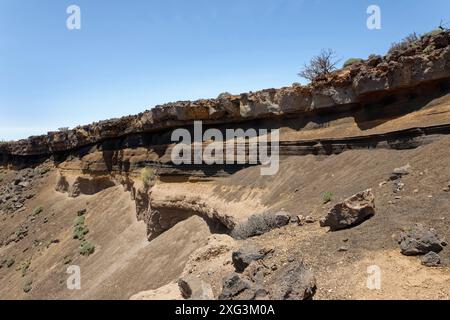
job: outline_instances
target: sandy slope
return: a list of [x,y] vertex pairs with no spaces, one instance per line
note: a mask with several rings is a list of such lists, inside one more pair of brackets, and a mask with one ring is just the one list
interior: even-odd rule
[[[321,217],[329,206],[323,206],[320,195],[325,191],[334,192],[334,201],[369,187],[373,188],[376,198],[377,213],[374,218],[353,229],[330,233],[316,224],[300,227],[292,225],[250,240],[256,244],[275,248],[274,264],[283,264],[291,255],[302,256],[316,273],[318,284],[317,298],[447,298],[450,293],[450,268],[450,254],[447,248],[442,252],[444,267],[436,269],[422,267],[418,259],[400,255],[395,239],[401,229],[415,222],[422,222],[437,229],[440,235],[450,239],[450,227],[446,222],[450,217],[450,194],[442,189],[450,177],[448,162],[450,155],[450,138],[444,138],[437,142],[414,150],[397,151],[389,150],[352,151],[335,156],[320,158],[311,156],[283,158],[280,174],[269,179],[260,177],[258,168],[246,169],[228,178],[214,181],[216,196],[224,201],[250,198],[252,190],[264,190],[257,198],[261,204],[272,210],[285,210],[294,215],[299,214]],[[0,293],[1,298],[112,298],[125,299],[137,292],[160,287],[176,279],[181,273],[190,254],[205,244],[210,232],[203,220],[197,217],[183,221],[151,242],[147,242],[144,222],[136,222],[133,202],[120,185],[91,196],[82,196],[72,199],[54,190],[55,176],[51,173],[40,185],[38,195],[26,205],[29,209],[41,204],[45,208],[26,238],[19,242],[0,248],[1,257],[15,257],[16,263],[13,267],[0,269],[1,284]],[[96,245],[96,252],[87,258],[78,255],[78,240],[72,239],[72,226],[77,210],[84,208],[88,211],[86,223],[91,232],[86,237]],[[212,259],[196,271],[213,282],[217,294],[222,276],[232,270],[231,265],[220,266]],[[387,180],[392,169],[408,163],[412,166],[411,174],[404,178],[405,188],[398,194],[393,194],[391,182],[379,187],[380,182]],[[80,265],[82,272],[82,291],[68,291],[65,282],[68,276],[63,262],[65,255],[74,258],[70,264]],[[365,286],[367,265],[378,264],[383,272],[383,286],[381,291],[370,291]],[[30,209],[2,221],[2,237],[25,220]],[[32,256],[30,269],[24,278],[15,267]],[[26,279],[33,279],[33,290],[26,295],[21,288]],[[59,243],[51,244],[48,248],[44,245],[51,239],[58,239]],[[342,245],[348,246],[349,252],[337,252]],[[36,247],[32,244],[37,238],[44,244]],[[46,216],[49,222],[42,223]]]
[[[293,215],[310,215],[317,219],[323,216],[334,203],[364,189],[372,188],[376,198],[376,216],[353,229],[330,233],[316,223],[303,226],[292,225],[249,240],[259,246],[274,248],[275,252],[270,263],[282,266],[291,256],[302,257],[316,274],[318,288],[316,299],[387,299],[391,298],[448,299],[450,294],[450,250],[447,246],[442,253],[443,266],[439,268],[422,267],[418,258],[401,256],[395,239],[402,229],[418,222],[434,227],[442,237],[450,239],[450,192],[443,191],[450,180],[450,137],[443,137],[431,144],[411,150],[355,150],[329,156],[294,156],[282,158],[278,175],[263,178],[258,167],[245,169],[225,178],[213,178],[208,181],[183,181],[166,179],[157,183],[153,197],[163,203],[166,198],[190,197],[225,214],[245,218],[250,214],[266,210],[273,211],[283,210]],[[36,196],[25,203],[27,210],[1,216],[0,239],[4,240],[25,223],[29,226],[28,235],[23,239],[0,247],[0,261],[14,258],[15,264],[8,268],[4,265],[0,270],[0,298],[25,299],[49,298],[126,299],[141,291],[159,288],[177,280],[182,273],[190,271],[211,283],[215,294],[219,295],[222,277],[233,270],[230,261],[231,253],[226,250],[217,256],[212,256],[196,264],[189,257],[198,249],[203,250],[212,232],[204,220],[195,216],[180,222],[151,242],[147,241],[146,224],[137,221],[135,206],[129,193],[119,185],[90,196],[82,195],[74,199],[55,191],[57,173],[54,169],[33,186]],[[321,127],[312,124],[310,130],[293,131],[284,128],[284,139],[303,139],[376,133],[410,127],[450,122],[449,95],[427,102],[425,107],[400,117],[388,119],[365,130],[351,118],[332,121]],[[78,211],[87,208],[86,224],[90,231],[86,238],[95,244],[95,253],[87,258],[79,254],[79,241],[72,239],[73,223]],[[393,193],[393,183],[387,181],[393,169],[410,163],[411,173],[403,178],[404,188],[400,193]],[[82,289],[73,291],[66,288],[66,269],[70,265],[80,265]],[[367,269],[371,265],[378,265],[382,272],[382,289],[377,291],[366,289]],[[3,168],[0,184],[10,184],[17,173]],[[327,191],[334,193],[332,204],[322,204],[322,194]],[[38,206],[43,206],[44,210],[34,221],[30,221],[31,211]],[[28,294],[22,290],[26,280],[33,280],[32,289]],[[31,264],[23,277],[20,265],[30,259]],[[243,242],[228,239],[234,248]],[[338,252],[341,246],[347,246],[348,252]],[[63,262],[70,258],[69,264]]]
[[[0,269],[0,297],[5,298],[48,298],[52,299],[69,298],[103,298],[126,299],[136,292],[154,286],[159,286],[179,275],[189,254],[203,244],[210,233],[204,221],[198,218],[183,222],[151,243],[147,241],[145,224],[136,220],[134,205],[129,195],[119,186],[105,190],[93,196],[81,196],[75,199],[70,199],[65,195],[54,191],[55,176],[52,174],[43,181],[39,194],[34,200],[26,205],[31,208],[41,204],[44,208],[44,212],[35,222],[28,236],[18,243],[14,243],[0,249],[1,259],[15,257],[16,263],[10,269],[4,268]],[[79,241],[72,239],[73,222],[79,209],[88,209],[86,224],[90,231],[87,237],[95,246],[95,253],[88,257],[81,256],[78,252]],[[67,289],[66,280],[69,276],[66,272],[68,265],[79,265],[81,269],[81,290],[72,291]],[[30,209],[2,222],[2,234],[8,234],[6,227],[12,231],[27,218]],[[30,268],[25,277],[21,277],[21,272],[14,270],[24,261],[32,257]],[[27,294],[22,291],[23,283],[29,279],[33,279],[33,290]],[[65,256],[72,257],[72,262],[66,266],[63,261]],[[59,243],[52,244],[47,249],[46,244],[53,239],[58,239]],[[38,238],[42,244],[36,247],[32,244]],[[42,223],[46,216],[49,222]]]

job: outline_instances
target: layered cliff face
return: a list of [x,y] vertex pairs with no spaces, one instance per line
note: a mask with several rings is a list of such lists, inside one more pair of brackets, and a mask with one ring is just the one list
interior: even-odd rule
[[[0,257],[0,297],[19,298],[127,298],[140,291],[153,289],[134,298],[184,298],[177,283],[182,276],[182,284],[209,288],[205,294],[208,298],[230,297],[232,281],[242,284],[248,297],[266,292],[266,298],[279,297],[294,287],[295,297],[309,298],[315,291],[315,281],[305,264],[313,270],[318,284],[316,298],[448,298],[450,294],[448,283],[450,259],[447,248],[443,250],[441,268],[432,270],[400,255],[396,241],[397,235],[417,221],[435,227],[440,235],[449,236],[448,217],[449,208],[450,110],[450,32],[443,31],[425,36],[399,51],[392,51],[386,57],[374,56],[319,79],[308,85],[266,90],[238,95],[222,94],[216,99],[169,103],[137,115],[105,121],[19,141],[0,144]],[[231,129],[280,129],[279,170],[274,176],[261,176],[259,164],[212,164],[174,165],[170,159],[175,144],[171,140],[172,129],[181,127],[192,131],[193,120],[203,120],[204,128]],[[340,201],[370,187],[375,199],[376,215],[352,229],[329,233],[317,223]],[[367,266],[375,264],[384,269],[383,291],[372,291],[365,288]],[[78,264],[83,271],[83,291],[70,291],[65,286],[67,264]],[[249,256],[260,257],[236,277],[234,264],[249,245],[258,248]],[[80,237],[95,244],[95,251],[86,256],[79,253]],[[21,290],[24,277],[34,280],[30,292]],[[246,232],[253,237],[244,240]],[[203,149],[212,141],[204,141]]]
[[137,115],[109,120],[78,127],[64,132],[50,132],[46,135],[33,137],[24,140],[0,144],[0,156],[3,161],[10,156],[46,156],[95,144],[109,139],[126,137],[145,132],[155,132],[190,124],[195,120],[201,120],[208,124],[220,124],[299,114],[305,116],[323,111],[337,113],[351,106],[356,106],[362,108],[387,101],[397,93],[404,94],[414,94],[421,87],[435,83],[435,90],[447,90],[450,76],[450,31],[443,31],[422,37],[419,41],[400,51],[394,51],[385,56],[371,56],[367,61],[354,63],[349,67],[333,73],[306,86],[296,86],[277,89],[270,89],[238,95],[223,94],[216,99],[207,99],[195,101],[183,101],[161,105]]

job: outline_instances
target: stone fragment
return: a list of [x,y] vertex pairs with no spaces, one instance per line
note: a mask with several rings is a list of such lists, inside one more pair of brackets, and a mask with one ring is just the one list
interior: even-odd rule
[[431,252],[437,253],[441,251],[446,244],[447,243],[439,238],[435,229],[426,227],[421,224],[416,224],[411,230],[401,233],[399,241],[401,253],[408,256],[415,255],[422,255]]
[[320,222],[321,227],[330,227],[330,231],[334,231],[349,228],[358,225],[375,214],[375,209],[374,196],[371,189],[369,189],[356,194],[333,207],[326,217],[322,218]]

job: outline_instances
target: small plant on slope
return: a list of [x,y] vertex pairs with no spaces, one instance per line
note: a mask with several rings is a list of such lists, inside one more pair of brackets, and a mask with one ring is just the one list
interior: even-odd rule
[[153,185],[154,181],[156,177],[155,173],[153,169],[149,167],[146,167],[141,170],[141,179],[144,184],[144,185],[149,186]]
[[95,252],[95,246],[90,242],[87,240],[82,240],[80,244],[80,254],[84,256],[88,256]]
[[325,192],[323,195],[323,203],[325,204],[330,202],[331,200],[332,202],[333,193],[329,192]]

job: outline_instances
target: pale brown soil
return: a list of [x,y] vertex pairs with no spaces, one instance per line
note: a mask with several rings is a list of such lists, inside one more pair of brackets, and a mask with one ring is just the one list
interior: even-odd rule
[[[421,266],[419,258],[401,256],[396,239],[402,229],[419,222],[435,228],[442,237],[450,239],[450,193],[443,190],[450,179],[450,173],[448,166],[450,155],[450,136],[430,145],[407,151],[378,150],[366,151],[353,151],[325,158],[309,157],[291,157],[284,160],[278,174],[271,182],[254,177],[253,181],[260,181],[270,192],[261,200],[265,204],[271,204],[272,210],[282,210],[295,214],[310,215],[317,219],[323,216],[332,204],[322,205],[321,196],[326,190],[334,193],[334,203],[361,190],[372,188],[376,198],[376,216],[360,225],[351,229],[335,232],[328,232],[316,224],[301,226],[290,226],[253,239],[258,245],[275,247],[280,253],[274,260],[284,264],[289,256],[303,257],[315,272],[318,280],[317,299],[446,299],[450,294],[450,268],[450,253],[448,247],[441,252],[443,267],[434,269]],[[392,182],[379,186],[381,182],[386,181],[393,169],[409,163],[412,167],[411,174],[403,178],[405,185],[404,190],[396,194],[392,190]],[[382,272],[382,290],[374,291],[366,289],[367,269],[371,265],[379,265]],[[341,246],[349,247],[347,252],[337,252]],[[251,172],[243,173],[248,179]],[[232,179],[239,180],[239,174]],[[395,199],[398,195],[402,199]]]
[[[82,298],[87,299],[127,299],[133,294],[151,287],[158,287],[178,276],[183,269],[185,261],[192,251],[203,245],[210,233],[206,224],[201,218],[182,222],[150,244],[147,240],[145,223],[137,221],[134,206],[129,194],[120,186],[108,189],[92,196],[81,196],[72,200],[64,194],[54,191],[55,175],[51,173],[43,182],[38,196],[27,204],[29,209],[3,221],[1,232],[2,237],[16,230],[20,224],[24,222],[33,208],[39,205],[44,207],[44,211],[34,223],[27,237],[19,242],[0,248],[0,259],[14,258],[16,262],[11,268],[0,268],[0,296],[5,299],[41,298],[50,299]],[[77,215],[77,210],[87,208],[86,224],[90,231],[86,238],[95,245],[95,253],[88,257],[79,255],[79,241],[72,238],[73,222]],[[67,290],[66,280],[69,276],[66,272],[68,265],[79,265],[81,269],[81,290]],[[31,257],[31,264],[28,272],[22,278],[21,271],[16,269],[21,263]],[[27,294],[22,291],[23,285],[28,279],[33,280],[33,289]],[[67,255],[73,260],[65,266],[64,259]],[[52,244],[47,247],[49,240],[59,239],[59,243]],[[32,245],[34,240],[38,240],[41,244],[37,246]],[[44,217],[48,217],[48,223],[43,223]]]

